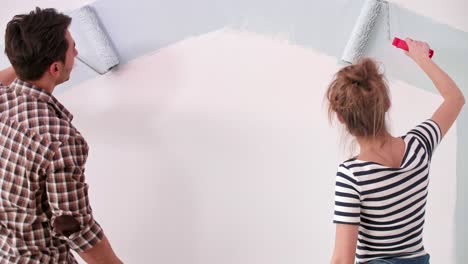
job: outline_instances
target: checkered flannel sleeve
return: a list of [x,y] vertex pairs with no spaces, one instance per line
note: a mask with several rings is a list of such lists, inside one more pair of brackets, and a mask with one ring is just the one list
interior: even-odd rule
[[[84,170],[88,152],[88,147],[86,141],[80,136],[74,136],[57,144],[52,148],[55,154],[47,172],[46,189],[49,203],[52,213],[51,223],[53,234],[57,237],[66,241],[72,250],[81,252],[91,248],[99,242],[104,236],[103,231],[99,224],[94,220],[88,198],[88,186],[85,182]],[[70,234],[65,235],[59,232],[56,227],[56,219],[62,216],[73,217],[79,224],[79,230]]]

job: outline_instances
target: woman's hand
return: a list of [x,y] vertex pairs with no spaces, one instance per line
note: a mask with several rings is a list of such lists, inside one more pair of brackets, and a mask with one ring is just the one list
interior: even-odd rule
[[405,54],[412,58],[415,62],[419,64],[419,63],[429,59],[429,54],[430,46],[426,42],[414,40],[410,38],[406,38],[405,40],[408,46],[409,51],[405,51]]

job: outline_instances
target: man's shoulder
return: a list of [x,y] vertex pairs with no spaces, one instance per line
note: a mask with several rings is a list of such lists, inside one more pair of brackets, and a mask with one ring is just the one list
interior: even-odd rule
[[65,141],[69,138],[80,136],[77,130],[67,119],[63,118],[54,110],[52,106],[48,105],[46,109],[42,104],[41,106],[43,111],[41,115],[36,117],[37,126],[31,126],[31,129],[37,130],[40,135],[50,138],[53,141]]
[[3,90],[0,94],[0,107],[2,119],[6,120],[7,118],[11,122],[17,122],[26,128],[26,129],[35,131],[39,135],[50,138],[53,141],[62,141],[70,137],[74,137],[78,134],[76,129],[67,118],[61,116],[61,112],[56,109],[52,104],[45,102],[34,97],[16,93],[10,90]]

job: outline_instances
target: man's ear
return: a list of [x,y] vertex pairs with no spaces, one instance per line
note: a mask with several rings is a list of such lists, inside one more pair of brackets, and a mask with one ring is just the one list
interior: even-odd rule
[[49,67],[49,72],[52,76],[57,77],[59,76],[59,71],[60,73],[61,66],[59,62],[53,62]]

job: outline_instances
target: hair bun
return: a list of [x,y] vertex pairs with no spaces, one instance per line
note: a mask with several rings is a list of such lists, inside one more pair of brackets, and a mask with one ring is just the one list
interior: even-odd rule
[[331,83],[327,91],[327,97],[329,104],[328,114],[331,121],[336,112],[341,122],[345,124],[348,131],[355,136],[374,136],[380,133],[385,127],[385,114],[390,106],[390,102],[388,90],[383,73],[380,72],[378,65],[371,59],[365,58],[353,64],[340,69]]
[[367,90],[372,88],[368,85],[370,80],[377,77],[380,79],[381,75],[378,70],[376,63],[372,59],[368,58],[363,58],[356,63],[349,66],[345,67],[338,73],[338,77],[343,79],[350,84],[358,86]]

